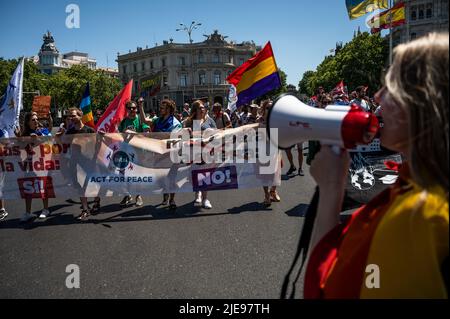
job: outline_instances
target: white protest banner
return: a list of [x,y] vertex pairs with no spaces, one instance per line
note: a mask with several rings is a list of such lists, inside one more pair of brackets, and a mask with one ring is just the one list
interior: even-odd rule
[[[264,145],[266,141],[265,129],[258,129],[253,125],[227,131],[219,130],[213,132],[205,139],[190,139],[188,130],[181,130],[180,134],[187,133],[188,139],[170,139],[169,133],[131,134],[88,134],[66,135],[59,137],[29,137],[0,139],[0,199],[37,198],[66,198],[76,196],[120,196],[128,194],[151,195],[155,194],[249,188],[274,185],[280,185],[281,175],[279,151],[269,156],[260,154],[261,159],[265,158],[264,162],[255,159],[250,150],[243,151],[246,146],[252,144],[250,140],[255,137],[264,142],[257,143],[260,153],[265,152]],[[195,149],[196,145],[206,154],[213,150],[219,155],[214,162],[208,162],[205,155],[201,156],[200,161],[191,160],[174,162],[170,152],[182,153],[183,149],[176,146],[188,145]],[[275,162],[273,173],[264,172],[264,168]],[[219,160],[228,156],[228,161]],[[236,134],[242,136],[234,138]]]

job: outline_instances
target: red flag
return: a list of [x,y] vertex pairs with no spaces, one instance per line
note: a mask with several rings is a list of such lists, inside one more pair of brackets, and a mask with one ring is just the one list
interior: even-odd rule
[[126,114],[125,104],[131,99],[131,94],[132,90],[133,80],[131,80],[114,99],[109,105],[97,123],[95,129],[97,131],[102,130],[108,133],[114,133],[118,132],[118,126]]
[[333,90],[333,92],[332,90],[333,95],[345,94],[345,88],[344,81],[341,81]]
[[339,98],[345,101],[348,100],[348,96],[346,87],[343,80],[332,90],[331,94],[332,92],[333,99],[337,99]]

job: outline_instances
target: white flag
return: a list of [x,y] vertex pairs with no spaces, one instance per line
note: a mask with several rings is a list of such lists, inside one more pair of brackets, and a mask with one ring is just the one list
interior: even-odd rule
[[228,109],[232,112],[236,111],[236,104],[238,100],[238,98],[236,88],[234,85],[230,85],[228,100]]
[[19,118],[20,112],[23,108],[22,96],[23,94],[23,83],[24,63],[24,59],[22,58],[17,67],[6,89],[5,93],[0,102],[0,138],[6,137],[6,138],[15,136],[14,132],[17,127],[19,127]]

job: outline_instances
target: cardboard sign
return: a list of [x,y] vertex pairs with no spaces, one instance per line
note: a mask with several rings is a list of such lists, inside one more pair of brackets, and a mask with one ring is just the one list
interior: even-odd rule
[[39,118],[47,118],[50,111],[51,100],[51,96],[35,96],[33,102],[32,107],[32,111],[37,113]]

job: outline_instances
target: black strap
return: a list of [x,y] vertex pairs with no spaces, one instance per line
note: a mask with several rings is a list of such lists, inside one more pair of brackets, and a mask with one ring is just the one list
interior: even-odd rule
[[287,293],[291,275],[296,265],[300,255],[302,255],[301,264],[295,279],[292,284],[292,290],[289,295],[289,299],[293,299],[295,296],[296,285],[301,273],[305,263],[312,234],[314,224],[317,213],[317,209],[319,200],[319,189],[320,188],[316,187],[314,195],[308,208],[306,214],[304,223],[300,237],[296,254],[295,255],[294,260],[288,272],[285,277],[282,287],[280,299],[287,299]]

